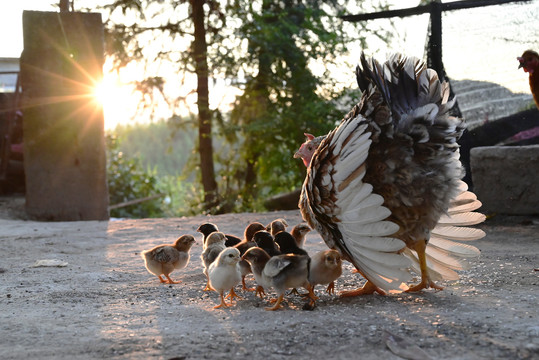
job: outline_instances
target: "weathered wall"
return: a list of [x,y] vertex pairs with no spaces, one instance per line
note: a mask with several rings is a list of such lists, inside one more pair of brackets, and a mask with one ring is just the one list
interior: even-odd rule
[[527,146],[502,146],[476,147],[471,150],[471,161],[472,177],[474,185],[474,191],[484,206],[479,211],[487,213],[517,214],[515,215],[539,214],[539,183],[538,179],[539,169],[539,145],[531,145]]
[[31,217],[43,220],[67,221],[76,220],[108,220],[108,194],[106,178],[106,160],[104,134],[104,118],[101,106],[93,99],[92,92],[95,84],[102,79],[103,52],[103,28],[101,15],[93,13],[64,13],[25,11],[23,15],[24,51],[21,57],[22,104],[24,113],[24,149],[26,180],[26,210]]

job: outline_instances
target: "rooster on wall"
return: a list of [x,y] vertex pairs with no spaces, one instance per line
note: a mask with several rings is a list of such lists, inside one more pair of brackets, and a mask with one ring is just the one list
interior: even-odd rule
[[536,105],[539,109],[539,55],[537,52],[530,50],[526,50],[520,57],[516,57],[520,64],[518,68],[523,68],[525,72],[529,73],[529,80],[530,88]]
[[[358,84],[363,94],[361,100],[345,117],[338,127],[325,136],[316,137],[306,134],[308,139],[294,156],[301,157],[308,169],[299,204],[304,219],[319,233],[330,248],[339,250],[345,260],[349,260],[368,281],[362,288],[340,294],[346,297],[375,292],[416,291],[430,287],[441,289],[434,281],[459,279],[456,271],[467,267],[466,258],[477,256],[480,252],[473,246],[458,243],[451,240],[474,240],[485,236],[481,230],[465,227],[485,221],[484,215],[474,212],[481,204],[460,179],[463,175],[457,141],[465,127],[462,120],[449,116],[449,85],[439,81],[437,74],[418,59],[395,54],[382,65],[374,59],[368,60],[363,54],[356,72]],[[409,288],[406,284],[411,278],[411,269],[421,274],[421,283]]]

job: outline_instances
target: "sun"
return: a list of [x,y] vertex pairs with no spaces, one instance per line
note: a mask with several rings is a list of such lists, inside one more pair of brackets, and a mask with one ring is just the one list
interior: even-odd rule
[[131,85],[122,84],[114,73],[104,74],[102,81],[96,83],[93,89],[93,96],[96,103],[103,108],[105,124],[105,130],[113,130],[118,124],[127,123],[135,116],[137,105],[137,100],[133,93],[133,89]]

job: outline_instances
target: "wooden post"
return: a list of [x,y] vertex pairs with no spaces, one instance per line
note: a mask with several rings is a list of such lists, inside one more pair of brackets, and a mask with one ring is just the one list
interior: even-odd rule
[[102,70],[104,47],[102,17],[96,13],[65,13],[24,11],[23,16],[24,49],[21,59],[21,74],[24,141],[24,159],[26,178],[26,211],[30,217],[41,220],[64,221],[87,220],[104,220],[109,219],[103,110],[93,95],[93,89],[103,76]]

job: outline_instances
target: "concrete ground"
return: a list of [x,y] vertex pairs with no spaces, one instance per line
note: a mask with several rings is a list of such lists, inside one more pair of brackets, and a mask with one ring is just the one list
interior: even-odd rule
[[[245,226],[252,221],[267,223],[276,218],[285,218],[291,226],[301,221],[299,211],[252,214],[231,214],[207,217],[128,220],[101,222],[71,222],[49,223],[21,220],[20,203],[0,199],[0,359],[91,359],[102,358],[125,359],[229,359],[233,358],[272,359],[539,359],[539,218],[527,216],[494,216],[480,226],[488,236],[473,243],[483,252],[469,270],[461,272],[460,281],[446,283],[443,291],[429,290],[414,294],[374,295],[345,299],[325,294],[321,286],[316,290],[321,299],[313,311],[302,310],[305,299],[289,295],[284,309],[274,312],[263,311],[268,301],[256,298],[254,294],[238,292],[244,297],[232,307],[222,310],[212,309],[218,302],[217,292],[203,292],[205,281],[200,260],[201,236],[195,229],[203,222],[213,221],[223,232],[241,235]],[[188,268],[172,273],[172,278],[183,282],[176,285],[161,284],[145,268],[139,252],[159,244],[173,242],[180,234],[193,234],[197,238]],[[348,263],[336,285],[337,291],[353,289],[362,283],[361,276],[352,273]],[[317,233],[311,232],[305,245],[309,252],[325,249],[325,245]],[[38,260],[55,260],[57,266],[35,266]]]

